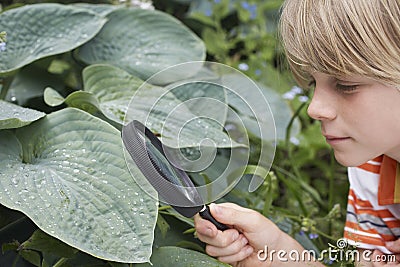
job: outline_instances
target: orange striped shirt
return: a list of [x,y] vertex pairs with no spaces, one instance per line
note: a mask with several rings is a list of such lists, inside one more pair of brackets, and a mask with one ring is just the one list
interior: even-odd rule
[[400,239],[400,164],[392,158],[382,155],[360,166],[348,168],[348,172],[350,184],[346,221],[344,232],[344,237],[348,239],[349,244],[366,249],[379,249],[385,253],[391,253],[385,246],[385,242]]

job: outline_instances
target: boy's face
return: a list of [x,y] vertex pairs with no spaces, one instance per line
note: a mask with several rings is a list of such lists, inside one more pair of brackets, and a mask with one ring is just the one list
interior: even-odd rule
[[315,90],[310,104],[308,108],[308,114],[313,118],[321,122],[321,130],[327,141],[333,149],[336,159],[342,164],[346,166],[357,166],[382,154],[386,154],[400,162],[400,91],[392,86],[386,85],[364,77],[359,76],[333,77],[316,71],[313,75],[315,82]]

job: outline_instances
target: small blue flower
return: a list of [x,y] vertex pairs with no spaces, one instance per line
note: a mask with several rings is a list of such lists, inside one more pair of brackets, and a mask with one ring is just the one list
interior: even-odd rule
[[249,11],[250,15],[250,19],[255,19],[257,15],[257,5],[255,4],[250,4],[246,1],[242,2],[241,3],[242,8],[247,9],[245,10]]
[[250,19],[255,19],[257,15],[257,6],[256,4],[252,4],[248,7],[250,8],[248,9],[250,13]]
[[310,239],[315,239],[319,237],[320,236],[316,233],[310,233],[309,236]]
[[260,69],[256,69],[255,71],[255,75],[257,75],[258,76],[262,74],[260,73],[262,73]]
[[212,10],[210,9],[208,9],[204,11],[204,14],[209,17],[212,15]]
[[239,69],[243,71],[247,71],[249,68],[248,64],[244,63],[240,63],[238,66]]
[[334,261],[331,259],[326,259],[325,258],[324,263],[328,265],[332,265]]
[[294,137],[290,137],[290,142],[295,145],[296,145],[296,146],[300,144],[300,142],[298,138]]
[[310,99],[308,97],[303,95],[304,96],[299,96],[298,98],[300,102],[304,103],[308,101]]
[[302,94],[303,92],[303,91],[300,87],[296,86],[293,86],[290,91],[291,91],[296,94]]
[[241,2],[241,5],[243,8],[248,10],[250,5],[249,4],[246,0],[245,2]]
[[6,43],[5,42],[1,42],[0,45],[0,52],[7,50],[6,49]]
[[296,95],[297,94],[291,91],[289,91],[285,93],[282,95],[283,98],[287,100],[291,100],[295,98]]
[[304,236],[305,234],[306,233],[302,230],[300,230],[299,233],[299,235]]
[[215,5],[216,4],[218,4],[222,1],[220,0],[214,0]]

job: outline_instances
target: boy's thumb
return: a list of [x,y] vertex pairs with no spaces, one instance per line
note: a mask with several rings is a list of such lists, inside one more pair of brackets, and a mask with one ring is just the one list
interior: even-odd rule
[[241,207],[235,204],[231,203],[215,204],[210,204],[210,209],[213,216],[216,220],[222,223],[239,227],[240,228],[247,232],[251,232],[259,230],[258,224],[260,223],[264,217],[259,213],[253,210]]

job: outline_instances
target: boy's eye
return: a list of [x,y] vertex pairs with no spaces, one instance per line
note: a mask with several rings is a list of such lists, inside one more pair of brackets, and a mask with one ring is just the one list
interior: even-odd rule
[[357,89],[358,85],[346,85],[338,83],[336,83],[336,89],[345,93],[349,93]]

